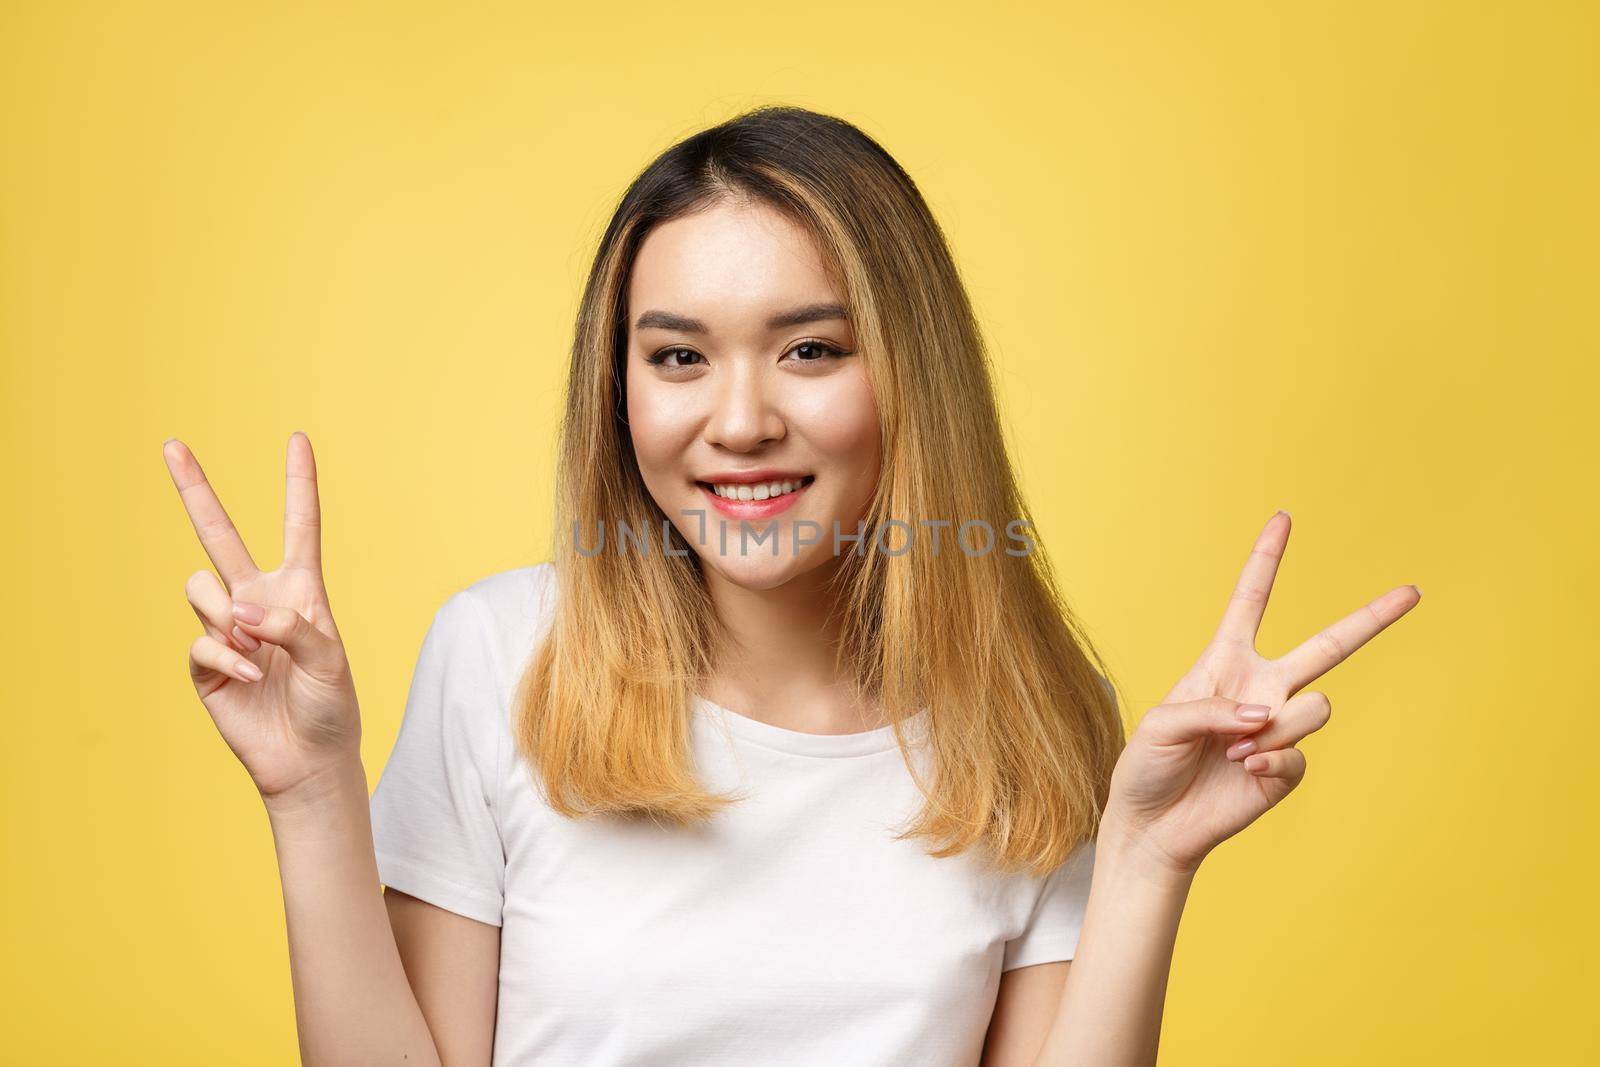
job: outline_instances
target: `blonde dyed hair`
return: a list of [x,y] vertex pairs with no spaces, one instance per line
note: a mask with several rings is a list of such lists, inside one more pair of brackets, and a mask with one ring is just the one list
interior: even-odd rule
[[[644,486],[625,421],[626,296],[632,263],[651,227],[730,198],[752,200],[785,212],[812,235],[843,293],[880,414],[884,450],[877,492],[866,517],[867,546],[889,520],[950,519],[938,556],[922,540],[902,555],[844,553],[829,583],[842,628],[841,670],[886,713],[926,802],[901,837],[925,839],[940,858],[978,847],[1001,869],[1047,873],[1096,830],[1124,733],[1105,665],[1059,594],[1045,552],[968,554],[949,542],[965,521],[984,520],[997,532],[1018,518],[1032,525],[1008,458],[983,340],[944,236],[910,177],[876,141],[845,121],[799,108],[767,107],[750,111],[671,146],[640,174],[622,197],[598,245],[577,316],[558,462],[555,616],[518,689],[514,725],[517,743],[554,809],[570,817],[600,814],[649,818],[675,827],[703,822],[740,797],[704,790],[693,764],[690,697],[707,674],[723,636],[696,557],[650,550],[579,555],[574,530],[662,530],[665,517]],[[927,776],[909,757],[903,721],[926,707]]]

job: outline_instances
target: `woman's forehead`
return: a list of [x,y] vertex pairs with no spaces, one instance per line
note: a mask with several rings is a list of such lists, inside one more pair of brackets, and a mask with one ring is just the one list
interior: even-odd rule
[[722,204],[659,224],[646,236],[633,265],[629,285],[629,306],[638,312],[658,308],[699,319],[715,328],[715,320],[742,320],[767,317],[800,304],[844,302],[827,271],[819,247],[804,228],[776,210],[760,205]]

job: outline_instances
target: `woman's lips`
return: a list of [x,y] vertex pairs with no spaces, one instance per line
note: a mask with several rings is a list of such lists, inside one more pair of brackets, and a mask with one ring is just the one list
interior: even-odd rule
[[731,518],[748,520],[763,519],[775,516],[791,508],[814,483],[813,479],[805,482],[791,492],[759,501],[732,500],[718,495],[710,486],[704,483],[696,483],[701,493],[721,513]]

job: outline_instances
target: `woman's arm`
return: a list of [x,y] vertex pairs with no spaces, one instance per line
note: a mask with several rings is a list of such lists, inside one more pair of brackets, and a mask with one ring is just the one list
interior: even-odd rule
[[384,899],[405,970],[444,1065],[488,1065],[492,1062],[498,1001],[501,928],[450,911],[390,887],[385,890]]
[[1163,702],[1143,717],[1116,764],[1099,832],[1089,900],[1071,973],[1036,1067],[1154,1065],[1164,998],[1178,926],[1193,876],[1208,853],[1284,799],[1303,779],[1307,760],[1296,744],[1328,723],[1332,708],[1325,694],[1303,690],[1415,606],[1421,597],[1415,586],[1399,587],[1341,619],[1278,659],[1268,660],[1255,650],[1255,641],[1289,533],[1289,515],[1279,511],[1257,537],[1211,643]]
[[1097,845],[1091,890],[1077,947],[1063,995],[1034,1064],[1038,1067],[1053,1065],[1142,1065],[1155,1063],[1165,994],[1176,936],[1192,878],[1141,862],[1137,850],[1103,832]]
[[[484,1024],[483,996],[461,1008],[453,997],[427,997],[428,1017],[408,978],[379,882],[365,773],[360,760],[360,717],[355,687],[321,573],[320,512],[314,457],[303,433],[292,435],[287,449],[283,564],[271,572],[260,571],[191,452],[176,439],[164,443],[164,459],[200,542],[217,570],[191,574],[184,591],[203,629],[189,649],[189,670],[197,695],[264,801],[272,828],[282,884],[301,1054],[306,1065],[390,1062],[428,1065],[442,1062],[488,1062],[479,1051],[492,1043],[492,1014]],[[441,971],[481,992],[497,975],[498,940],[473,929],[441,951],[439,937],[402,939],[430,946],[407,960],[418,990],[438,990]]]
[[365,774],[358,760],[334,766],[290,796],[267,798],[283,890],[294,998],[302,1062],[308,1065],[388,1062],[432,1066],[443,1062],[404,969],[378,880]]
[[1276,660],[1256,652],[1256,637],[1290,532],[1290,516],[1278,511],[1256,538],[1210,644],[1162,703],[1143,716],[1116,764],[1094,854],[1094,872],[1071,972],[1035,1067],[1144,1067],[1155,1062],[1174,943],[1195,872],[1208,854],[1292,793],[1306,773],[1306,755],[1294,746],[1328,723],[1332,707],[1325,694],[1301,691],[1417,605],[1423,594],[1413,585],[1402,585],[1337,621]]

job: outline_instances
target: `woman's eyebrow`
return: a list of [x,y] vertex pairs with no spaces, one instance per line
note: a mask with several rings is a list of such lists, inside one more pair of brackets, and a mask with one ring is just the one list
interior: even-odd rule
[[[774,330],[820,321],[837,320],[848,321],[848,312],[842,305],[835,303],[813,303],[775,314],[766,321],[767,328]],[[650,310],[641,314],[634,324],[634,329],[656,328],[680,332],[705,334],[710,332],[704,321],[662,310]]]
[[818,321],[839,320],[848,321],[847,311],[842,305],[835,303],[814,303],[774,315],[767,322],[768,328],[775,330]]

